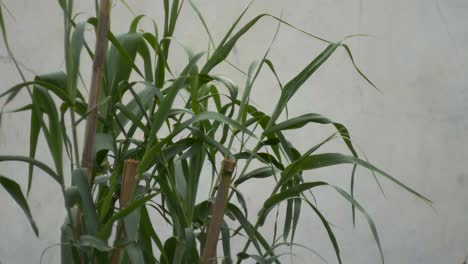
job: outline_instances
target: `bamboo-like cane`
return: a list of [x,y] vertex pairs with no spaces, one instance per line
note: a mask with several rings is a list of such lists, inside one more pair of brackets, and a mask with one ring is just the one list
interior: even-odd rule
[[[84,140],[84,146],[82,154],[81,167],[86,168],[88,175],[88,180],[91,184],[92,176],[94,153],[94,148],[97,123],[99,94],[104,62],[107,49],[107,34],[109,30],[110,4],[110,0],[100,0],[99,15],[97,26],[95,50],[92,72],[91,83],[88,101],[88,111],[89,113],[86,119],[85,135]],[[80,237],[82,233],[81,216],[81,212],[78,211],[76,222],[76,233],[77,237]],[[84,257],[80,258],[81,263],[84,263]]]
[[210,264],[217,263],[216,254],[216,250],[218,242],[220,231],[221,226],[223,222],[224,213],[226,206],[227,198],[229,190],[232,175],[235,168],[235,160],[225,158],[222,165],[221,176],[217,192],[216,199],[212,208],[212,215],[209,223],[207,235],[207,240],[206,240],[201,260],[201,264]]
[[[120,207],[123,208],[128,205],[128,203],[132,200],[133,194],[137,184],[137,171],[138,161],[129,159],[130,160],[125,160],[124,165],[122,179],[120,198]],[[116,248],[112,257],[112,264],[118,264],[120,260],[121,249],[120,247]],[[122,220],[120,221],[117,228],[116,239],[117,240],[121,234],[121,237],[125,238],[125,232]]]
[[110,4],[110,0],[100,0],[99,13],[99,17],[97,27],[95,50],[93,63],[91,83],[88,101],[88,109],[89,113],[86,119],[85,135],[84,140],[84,148],[82,154],[81,166],[88,169],[88,179],[91,183],[92,178],[93,160],[97,122],[99,107],[98,108],[100,86],[102,79],[102,74],[108,42],[107,38],[107,34],[109,30]]

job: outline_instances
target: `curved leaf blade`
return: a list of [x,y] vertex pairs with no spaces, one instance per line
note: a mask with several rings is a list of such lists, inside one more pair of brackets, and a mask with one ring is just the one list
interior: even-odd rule
[[293,163],[288,166],[282,176],[281,182],[285,182],[293,176],[300,171],[314,169],[331,166],[342,164],[353,164],[361,166],[369,169],[376,172],[382,176],[388,179],[425,202],[432,203],[429,199],[420,194],[413,189],[407,186],[395,178],[371,164],[365,161],[355,157],[338,153],[326,153],[322,154],[311,155],[303,159],[298,160],[298,162]]
[[26,199],[21,191],[21,189],[19,185],[14,181],[1,175],[0,176],[0,183],[4,188],[11,196],[13,198],[23,211],[27,217],[33,230],[38,238],[39,234],[37,226],[33,218]]
[[49,175],[56,181],[60,184],[62,183],[62,179],[49,167],[45,164],[37,160],[22,156],[6,155],[0,155],[0,162],[7,161],[17,161],[32,164],[45,172]]

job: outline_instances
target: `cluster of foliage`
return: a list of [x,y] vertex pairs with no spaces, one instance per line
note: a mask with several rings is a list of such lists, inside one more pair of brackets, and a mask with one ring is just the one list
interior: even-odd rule
[[[73,9],[73,0],[58,0],[64,15],[65,70],[36,76],[33,81],[27,81],[13,57],[8,44],[3,14],[4,4],[0,5],[0,24],[5,45],[24,81],[0,94],[6,106],[22,91],[29,93],[32,102],[11,112],[30,112],[30,150],[27,156],[0,155],[0,162],[15,161],[29,164],[28,194],[31,188],[34,169],[39,168],[55,180],[63,193],[67,215],[61,230],[62,263],[199,263],[210,219],[210,205],[213,201],[219,181],[220,160],[226,158],[238,160],[237,172],[231,183],[221,234],[222,254],[218,254],[225,263],[242,262],[247,259],[260,263],[281,262],[280,247],[296,246],[294,235],[300,219],[302,209],[311,208],[325,228],[338,260],[341,264],[340,250],[332,228],[312,197],[311,190],[328,186],[350,203],[354,215],[355,208],[365,216],[381,254],[379,238],[372,219],[354,198],[353,185],[356,166],[362,166],[400,186],[423,200],[428,200],[393,177],[358,157],[346,127],[319,114],[312,113],[285,119],[283,115],[291,98],[337,49],[344,48],[358,73],[375,87],[355,65],[350,48],[342,41],[333,42],[302,32],[326,44],[325,48],[293,78],[283,85],[266,50],[261,60],[252,63],[246,75],[245,86],[241,89],[227,77],[212,72],[218,64],[225,63],[237,41],[260,20],[269,17],[284,25],[299,30],[281,19],[269,14],[260,14],[239,28],[248,7],[241,14],[218,44],[213,40],[201,13],[192,1],[188,3],[198,16],[207,32],[213,52],[195,53],[172,38],[184,0],[163,0],[164,19],[162,28],[154,21],[154,31],[144,31],[139,26],[144,16],[135,16],[128,32],[117,36],[109,30],[106,37],[110,44],[105,56],[103,76],[100,85],[99,110],[90,179],[80,160],[77,128],[90,112],[84,94],[86,85],[80,81],[80,56],[85,52],[91,59],[95,56],[85,37],[85,30],[99,25],[96,16],[81,21]],[[301,154],[285,136],[284,131],[301,128],[309,123],[328,124],[336,127],[336,133]],[[271,71],[282,92],[271,115],[251,104],[250,95],[261,70]],[[350,192],[322,181],[309,181],[302,175],[305,171],[340,164],[353,164]],[[238,188],[242,183],[270,180],[276,184],[252,223],[244,195]],[[118,206],[125,160],[138,160],[136,186],[133,197],[126,206]],[[11,179],[0,175],[0,182],[25,212],[35,233],[39,233],[21,188]],[[189,61],[177,76],[172,71],[168,57],[171,44],[184,46]],[[341,139],[352,154],[317,153],[320,147],[335,138]],[[36,158],[36,149],[40,134],[45,138],[53,165],[48,165]],[[172,235],[164,238],[152,219],[153,213],[172,227]],[[281,233],[278,228],[278,217],[270,213],[275,209],[285,217]],[[200,202],[199,188],[210,185],[210,194]],[[241,252],[230,252],[233,239],[237,244],[246,242]],[[261,229],[267,218],[275,222],[275,230]],[[200,181],[202,174],[212,173],[211,182]],[[122,252],[116,262],[112,257],[118,249]],[[119,236],[120,229],[117,224],[124,226],[125,236]],[[67,177],[71,177],[71,185],[66,187]],[[270,240],[265,233],[273,234]],[[96,0],[96,15],[99,6]]]

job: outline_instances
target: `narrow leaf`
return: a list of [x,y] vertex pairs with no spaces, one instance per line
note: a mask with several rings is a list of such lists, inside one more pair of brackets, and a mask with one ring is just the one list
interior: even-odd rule
[[38,229],[30,211],[29,207],[19,185],[14,181],[1,175],[0,176],[0,183],[16,202],[20,207],[26,215],[28,219],[33,230],[37,237],[39,236]]

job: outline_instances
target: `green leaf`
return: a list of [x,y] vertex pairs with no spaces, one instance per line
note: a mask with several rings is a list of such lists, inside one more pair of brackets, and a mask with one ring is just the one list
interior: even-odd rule
[[106,244],[106,242],[94,236],[90,235],[82,235],[78,241],[78,246],[81,247],[88,247],[96,249],[99,251],[106,252],[113,250],[111,247]]
[[247,150],[247,151],[235,154],[235,158],[238,159],[246,159],[255,158],[259,161],[265,164],[269,165],[273,165],[281,171],[285,169],[283,164],[276,159],[275,157],[270,154],[263,152],[257,152],[255,153],[249,150]]
[[273,248],[275,249],[279,247],[284,246],[290,247],[294,246],[303,248],[309,251],[319,257],[323,262],[328,264],[328,262],[318,253],[314,250],[309,247],[305,246],[301,244],[295,243],[286,242],[283,242],[275,244]]
[[294,199],[293,200],[294,204],[292,228],[291,238],[291,242],[293,242],[297,228],[301,211],[301,208],[302,200],[298,198]]
[[179,0],[174,0],[172,3],[172,7],[169,7],[169,0],[164,0],[164,29],[163,38],[169,40],[162,42],[162,52],[158,56],[157,64],[156,69],[156,86],[161,87],[165,79],[165,66],[167,65],[167,61],[169,53],[169,49],[171,41],[170,41],[174,31],[179,13],[184,2],[183,0],[179,7]]
[[185,259],[183,263],[197,263],[199,259],[197,252],[195,239],[193,227],[188,227],[184,229],[184,239],[183,243],[185,247],[184,250]]
[[174,262],[174,257],[177,244],[177,240],[176,237],[171,237],[165,241],[164,245],[164,249],[163,251],[167,257],[167,260],[161,256],[161,264],[173,264]]
[[112,135],[107,133],[96,133],[96,137],[95,144],[94,152],[97,153],[104,150],[113,151],[115,151],[114,148]]
[[310,182],[296,185],[281,192],[271,196],[265,201],[263,206],[259,214],[259,220],[260,225],[263,225],[267,216],[271,209],[280,203],[287,200],[298,196],[305,191],[316,187],[324,185],[328,185],[327,183],[318,181],[316,182]]
[[[262,68],[265,62],[267,62],[267,57],[271,49],[273,44],[275,41],[279,31],[281,23],[278,23],[274,36],[259,65],[257,68],[253,62],[249,68],[247,81],[246,82],[246,86],[241,100],[241,104],[239,109],[238,120],[243,124],[245,124],[247,113],[247,109],[248,103],[250,99],[250,95],[252,87]],[[254,74],[255,67],[257,69]],[[273,71],[276,77],[276,74],[273,69]]]
[[[310,122],[322,124],[333,124],[341,136],[346,145],[353,155],[354,157],[358,158],[358,155],[352,143],[350,134],[347,128],[343,125],[339,123],[334,122],[327,118],[319,114],[310,113],[298,117],[292,118],[276,125],[275,125],[263,133],[268,134],[278,133],[280,131],[284,130],[301,128]],[[354,196],[354,182],[356,167],[358,165],[354,165],[351,175],[351,195]],[[352,207],[352,214],[353,224],[355,221],[355,210],[353,205]]]
[[325,117],[319,114],[311,113],[310,114],[306,114],[298,117],[292,118],[290,119],[275,125],[264,131],[265,134],[273,133],[277,131],[283,130],[294,129],[300,128],[306,125],[307,123],[312,122],[316,123],[325,124],[333,123],[332,121]]
[[259,240],[262,240],[260,235],[254,227],[242,213],[242,211],[234,205],[230,203],[228,203],[226,207],[227,211],[228,211],[234,215],[241,226],[244,230],[250,240],[253,242],[254,246],[259,254],[262,255],[262,251],[260,247]]
[[145,263],[145,262],[142,250],[134,243],[129,243],[125,248],[125,252],[126,252],[130,260],[130,263]]
[[223,39],[201,71],[202,73],[206,73],[210,72],[213,68],[221,62],[226,59],[229,54],[238,40],[254,26],[261,18],[266,17],[271,17],[279,22],[284,24],[297,30],[309,36],[324,42],[331,43],[324,39],[311,34],[299,29],[298,28],[275,16],[268,14],[261,14],[257,16],[251,20],[245,25],[233,36],[228,40],[229,37],[232,32],[250,6],[254,1],[251,1],[228,31]]
[[[15,66],[15,67],[20,75],[23,82],[27,82],[25,76],[12,52],[8,41],[6,29],[5,24],[3,17],[3,13],[2,10],[4,7],[3,3],[0,0],[0,30],[2,34],[3,41],[9,56],[12,60]],[[4,105],[0,110],[0,126],[1,124],[1,118],[3,107],[11,101],[17,94],[17,92],[15,92],[8,97]],[[28,90],[29,92],[29,87]]]
[[73,208],[75,205],[80,203],[81,201],[80,193],[78,187],[74,186],[69,186],[71,187],[66,188],[64,192],[64,198],[65,206],[68,208]]
[[264,178],[269,177],[273,175],[277,172],[279,172],[279,170],[277,170],[271,167],[263,167],[256,169],[246,174],[239,178],[235,181],[235,185],[238,185],[252,178]]
[[240,102],[241,102],[238,114],[237,121],[243,124],[245,124],[247,115],[247,107],[249,104],[251,90],[254,82],[260,71],[262,64],[263,66],[263,61],[259,66],[257,61],[255,61],[250,64],[248,71],[248,74],[243,94]]
[[231,101],[237,100],[236,99],[238,94],[238,90],[239,90],[236,84],[230,79],[224,76],[220,75],[209,75],[213,80],[222,84],[227,88],[230,96]]
[[271,134],[279,131],[300,128],[311,122],[313,123],[326,124],[333,124],[354,156],[357,157],[357,154],[352,144],[349,133],[346,127],[339,123],[334,122],[327,118],[319,114],[310,113],[308,114],[302,115],[285,121],[275,125],[264,131],[265,134]]
[[142,206],[141,212],[141,216],[140,220],[141,220],[140,226],[143,233],[149,234],[149,235],[156,245],[158,249],[161,253],[161,258],[165,260],[169,263],[166,253],[163,248],[163,246],[159,237],[155,231],[151,222],[149,215],[145,206]]
[[138,173],[141,174],[142,173],[152,166],[155,162],[154,158],[159,152],[164,145],[181,132],[187,128],[194,123],[205,120],[213,120],[227,124],[234,128],[238,129],[246,133],[246,134],[254,136],[253,133],[235,121],[219,113],[215,112],[203,112],[198,115],[176,126],[170,135],[153,146],[146,151],[141,160],[138,167]]
[[330,225],[326,219],[317,207],[311,203],[307,200],[305,200],[307,204],[311,207],[318,216],[320,219],[320,220],[324,226],[335,251],[335,253],[340,264],[342,263],[339,246],[335,236],[332,230]]
[[51,92],[58,97],[64,102],[68,104],[72,103],[71,99],[70,99],[63,88],[59,87],[54,84],[45,81],[39,80],[34,80],[36,81],[31,81],[25,82],[15,85],[4,92],[0,94],[0,98],[10,94],[18,93],[21,89],[26,88],[27,88],[31,85],[36,85],[44,88]]
[[224,256],[224,260],[225,264],[232,264],[231,250],[230,239],[230,231],[228,226],[225,221],[222,225],[221,227],[221,231],[222,245]]
[[334,186],[332,186],[333,188],[347,200],[364,215],[368,223],[375,241],[378,247],[381,258],[382,263],[384,263],[384,257],[383,252],[380,241],[375,224],[371,217],[362,206],[347,193],[342,189],[338,187]]
[[152,199],[156,194],[157,193],[149,195],[134,200],[125,207],[118,212],[112,215],[112,216],[102,227],[99,232],[99,237],[102,238],[106,238],[109,236],[114,222],[128,215],[138,208],[143,205],[148,201]]
[[[137,95],[132,98],[129,103],[125,104],[125,107],[135,116],[140,117],[144,115],[144,111],[147,111],[151,105],[152,101],[155,96],[160,100],[162,100],[163,96],[160,90],[155,86],[150,83],[146,82],[134,82],[128,83],[124,81],[120,84],[121,89],[120,94],[131,88],[135,85],[139,83],[145,85],[145,88],[137,93]],[[124,113],[121,112],[117,114],[118,123],[119,121],[122,126],[124,126],[127,124],[129,120]],[[118,128],[114,128],[114,133],[119,136],[120,131]],[[142,110],[141,104],[144,108]]]
[[27,201],[24,196],[19,185],[14,181],[1,175],[0,176],[0,183],[16,202],[20,207],[26,215],[34,232],[37,236],[39,236],[38,229],[30,211]]
[[[199,60],[203,53],[199,53],[192,58],[187,65],[180,75],[168,89],[167,93],[153,117],[153,121],[151,125],[150,139],[155,137],[155,135],[159,130],[164,123],[169,114],[175,99],[180,90],[186,86],[189,78],[189,75],[193,70],[196,66],[196,62]],[[152,140],[149,141],[152,142]]]
[[100,224],[96,209],[94,203],[90,188],[88,181],[87,173],[87,169],[80,168],[73,171],[72,176],[72,185],[77,186],[81,199],[81,205],[84,222],[85,226],[86,234],[94,236],[98,234]]
[[217,111],[220,112],[221,108],[221,98],[219,94],[219,92],[216,87],[217,86],[211,85],[210,86],[210,93],[213,97],[213,100],[215,104]]
[[24,162],[30,164],[32,164],[45,172],[60,184],[62,183],[62,179],[49,167],[43,163],[37,160],[22,156],[4,155],[0,155],[0,162],[7,161],[15,161]]
[[86,27],[86,23],[78,23],[76,25],[71,38],[70,51],[65,51],[71,53],[70,61],[68,62],[69,66],[67,70],[67,76],[69,80],[68,86],[69,85],[68,89],[70,89],[69,95],[74,99],[77,88],[77,82],[79,71],[80,61],[80,57],[82,49],[85,43],[84,34]]
[[[143,207],[139,207],[134,210],[130,214],[123,218],[123,222],[125,229],[126,239],[130,241],[138,241],[139,239],[140,220],[141,214],[141,208]],[[137,185],[134,191],[133,195],[137,197],[141,195],[145,192],[143,186],[139,185]]]
[[376,85],[364,74],[356,64],[353,57],[351,50],[348,45],[344,44],[342,44],[342,45],[346,51],[354,67],[361,77],[363,78],[371,85],[376,89],[381,92],[383,92],[379,89],[378,89]]
[[285,182],[293,176],[299,171],[308,170],[331,166],[342,164],[355,164],[366,168],[376,172],[382,176],[388,179],[412,194],[426,202],[431,203],[431,201],[411,188],[407,186],[390,175],[367,162],[352,156],[350,156],[338,153],[327,153],[321,154],[311,155],[305,158],[291,164],[286,168],[281,178],[281,182]]
[[[143,75],[134,62],[138,49],[139,45],[146,45],[146,44],[141,34],[137,33],[129,33],[116,37],[114,41],[110,39],[112,44],[110,48],[106,57],[106,64],[110,66],[107,69],[107,74],[109,81],[110,88],[109,92],[112,94],[113,91],[116,91],[118,86],[121,81],[128,80],[130,76],[131,71],[134,70],[141,76],[143,77]],[[149,57],[144,59],[150,59]]]
[[[71,246],[75,242],[73,230],[71,227],[69,219],[71,217],[67,216],[64,223],[62,224],[61,229],[61,253],[60,257],[61,261],[60,263],[64,264],[75,263],[79,263],[79,260],[74,262],[74,256],[73,251],[77,249]],[[76,213],[73,217],[76,219]]]
[[269,255],[272,256],[271,260],[275,262],[280,263],[274,258],[275,256],[274,249],[270,246],[266,240],[262,235],[257,229],[257,228],[251,225],[247,218],[243,215],[241,210],[231,203],[228,203],[226,209],[234,215],[246,233],[250,241],[252,241],[259,254],[263,255],[261,250],[260,245],[264,248]]
[[175,184],[176,190],[179,196],[183,198],[187,192],[187,188],[186,177],[184,174],[182,167],[182,161],[180,160],[175,160],[174,163],[174,172]]
[[192,0],[189,0],[189,3],[190,5],[197,15],[203,26],[205,30],[206,31],[209,38],[210,42],[213,46],[215,46],[212,35],[204,18],[202,13],[195,4]]
[[204,144],[211,146],[218,151],[224,156],[227,156],[232,157],[233,155],[229,150],[220,143],[208,135],[207,135],[203,133],[198,129],[191,127],[188,128],[196,135],[196,136],[202,140]]
[[340,43],[334,43],[329,45],[310,63],[297,75],[286,84],[283,89],[280,97],[272,114],[268,125],[266,130],[268,130],[276,121],[279,117],[282,111],[286,106],[288,102],[297,91],[309,78],[332,54],[339,47]]
[[118,103],[113,106],[117,109],[121,111],[119,112],[122,113],[127,119],[131,121],[133,125],[135,125],[143,131],[143,132],[148,133],[148,129],[147,128],[137,116],[132,113],[132,111],[124,105],[120,103]]
[[60,240],[61,244],[61,264],[76,263],[80,263],[78,251],[76,247],[76,241],[75,237],[72,223],[74,219],[77,219],[77,208],[72,208],[68,211],[68,215],[65,218],[64,222],[60,228],[61,232]]
[[293,217],[294,201],[296,199],[289,199],[288,201],[287,199],[285,218],[283,237],[283,241],[287,241],[291,229]]
[[[30,143],[29,157],[30,159],[34,159],[35,157],[38,139],[41,127],[41,122],[37,115],[34,111],[31,111],[30,128],[30,138],[29,145]],[[34,165],[31,162],[29,165],[28,174],[28,178],[27,191],[28,195],[31,189]]]
[[145,17],[147,16],[145,15],[139,15],[135,17],[132,21],[129,29],[129,33],[135,33],[137,32],[137,28],[140,21]]
[[[262,209],[259,215],[259,223],[263,224],[269,211],[275,206],[284,201],[290,201],[290,199],[297,200],[299,195],[308,190],[319,186],[328,185],[327,183],[323,182],[306,182],[308,183],[299,184],[279,193],[272,196],[266,200]],[[331,241],[338,259],[339,263],[342,263],[340,253],[339,247],[335,236],[328,222],[319,210],[311,203],[306,199],[304,199],[319,217],[326,230]],[[371,229],[373,225],[373,221],[371,227]],[[348,195],[351,200],[352,198]]]
[[278,261],[279,257],[284,254],[267,258],[262,256],[249,254],[240,252],[242,253],[237,254],[239,259],[243,259],[252,258],[256,263],[263,264],[267,264],[272,263]]
[[245,217],[248,218],[248,213],[247,204],[243,194],[237,189],[235,187],[231,186],[230,188],[235,192],[237,200],[241,206],[244,211]]
[[[32,96],[33,104],[33,112],[41,125],[42,131],[44,135],[54,162],[57,173],[60,177],[63,177],[63,146],[62,141],[65,131],[62,131],[59,115],[54,101],[47,90],[41,86],[34,85]],[[58,75],[53,73],[51,74],[37,76],[36,80],[42,80],[50,82],[60,82],[60,77],[63,75]],[[43,114],[47,114],[48,126],[45,125]]]

